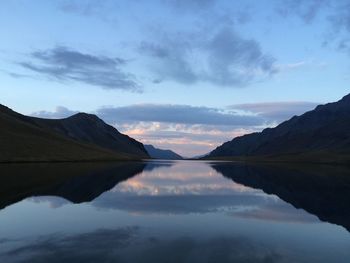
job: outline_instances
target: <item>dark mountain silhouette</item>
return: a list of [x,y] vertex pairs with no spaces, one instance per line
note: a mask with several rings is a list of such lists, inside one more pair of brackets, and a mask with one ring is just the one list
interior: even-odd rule
[[320,220],[343,226],[350,232],[350,168],[345,166],[317,165],[306,165],[297,167],[271,165],[248,165],[241,163],[220,162],[222,163],[212,164],[213,168],[224,176],[231,179],[235,182],[250,187],[257,189],[261,189],[268,194],[273,194],[297,208],[301,208],[312,214],[316,215]]
[[282,123],[276,127],[266,129],[259,133],[254,133],[235,138],[231,141],[227,142],[213,150],[207,157],[212,158],[235,157],[263,157],[274,158],[284,160],[327,162],[345,162],[350,161],[350,95],[348,95],[336,102],[318,106],[313,110],[306,113],[300,116],[295,116],[289,120]]
[[95,115],[83,113],[79,113],[64,119],[49,119],[31,118],[40,127],[49,129],[71,139],[81,142],[93,144],[115,151],[138,156],[147,157],[147,153],[142,143],[135,140],[126,135],[122,134],[115,128],[107,124]]
[[145,145],[145,148],[150,156],[151,157],[155,159],[162,159],[175,160],[179,160],[183,159],[181,156],[174,152],[170,150],[165,150],[157,148],[156,148],[152,145]]
[[59,119],[55,120],[35,118],[19,114],[4,106],[0,105],[0,162],[12,162],[23,161],[27,162],[36,161],[77,161],[100,160],[133,159],[139,159],[149,157],[142,144],[131,138],[118,132],[115,128],[106,124],[96,116],[82,113],[77,114],[65,119]]

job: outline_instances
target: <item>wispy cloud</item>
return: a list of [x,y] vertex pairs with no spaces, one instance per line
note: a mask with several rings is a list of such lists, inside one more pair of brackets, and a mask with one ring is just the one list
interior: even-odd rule
[[250,39],[246,39],[242,37],[230,27],[224,26],[214,32],[193,32],[189,33],[181,32],[176,34],[160,33],[162,37],[155,41],[143,41],[139,46],[138,50],[141,54],[149,57],[153,72],[156,80],[170,80],[181,83],[188,84],[193,84],[199,82],[207,82],[218,86],[231,87],[237,88],[245,86],[255,81],[260,81],[270,77],[278,71],[275,65],[275,59],[270,55],[264,53],[257,41]]
[[170,6],[183,10],[187,11],[185,10],[197,11],[201,9],[210,8],[211,8],[216,4],[217,0],[190,0],[192,1],[184,0],[162,0],[165,4],[169,4]]
[[237,104],[229,106],[229,108],[238,110],[242,110],[251,113],[257,114],[257,115],[265,118],[271,122],[279,123],[280,122],[289,119],[295,115],[299,115],[307,111],[314,109],[318,104],[313,102],[292,101],[290,102],[277,102],[257,103],[253,103]]
[[47,50],[41,50],[33,52],[30,55],[29,61],[24,61],[17,63],[24,68],[48,77],[57,81],[76,81],[106,89],[116,89],[136,92],[137,91],[141,91],[141,86],[137,83],[136,78],[133,74],[125,72],[123,68],[128,62],[122,58],[101,56],[92,54],[85,53],[60,46]]
[[56,119],[65,118],[73,115],[79,112],[77,111],[71,110],[65,107],[61,106],[57,106],[54,111],[48,111],[44,110],[32,113],[31,115],[35,117],[45,118],[52,119]]
[[254,116],[245,116],[229,112],[216,108],[202,107],[186,105],[158,104],[136,104],[134,105],[119,107],[107,107],[98,109],[97,114],[107,121],[110,122],[126,121],[131,122],[155,122],[168,123],[191,124],[225,125],[236,126],[250,126],[261,125],[262,123],[261,119]]
[[307,61],[299,61],[299,62],[283,64],[280,64],[276,65],[276,66],[280,72],[288,71],[298,69],[305,67],[308,63]]
[[242,128],[237,128],[229,126],[201,125],[181,125],[177,124],[163,125],[159,123],[138,123],[133,125],[123,125],[122,127],[118,126],[121,131],[136,139],[141,141],[146,144],[151,144],[163,149],[171,149],[184,156],[189,157],[201,154],[207,153],[220,144],[233,138],[239,136],[259,130],[250,127]]
[[[147,20],[141,27],[142,32],[141,36],[142,40],[128,45],[137,46],[138,63],[148,66],[144,69],[149,74],[146,79],[153,79],[153,84],[158,84],[164,81],[171,81],[187,85],[193,85],[197,83],[207,83],[216,87],[224,87],[237,88],[244,87],[256,82],[267,80],[279,70],[275,65],[276,59],[262,48],[258,40],[240,35],[237,25],[242,24],[249,20],[251,15],[246,10],[246,6],[227,5],[227,11],[222,7],[217,7],[224,2],[216,0],[193,0],[189,1],[179,0],[154,0],[148,4],[174,16],[173,10],[177,10],[180,15],[184,17],[189,14],[191,26],[185,27],[178,27],[173,22],[169,28],[164,24],[153,24]],[[82,1],[63,1],[58,7],[65,12],[88,16],[95,15],[107,17],[111,14],[115,15],[119,9],[126,4],[122,1],[119,6],[112,1],[105,1],[101,4],[97,4],[93,1]],[[128,5],[138,10],[141,6],[138,1],[129,1]],[[134,78],[128,78],[129,81],[136,82]],[[102,85],[110,88],[111,85]],[[34,69],[38,71],[39,67]]]
[[118,15],[116,10],[119,10],[119,6],[120,2],[119,1],[107,0],[97,2],[93,0],[86,0],[82,1],[76,0],[62,0],[57,3],[58,9],[63,12],[67,14],[78,15],[88,17],[95,17],[100,20],[108,23],[114,26],[118,23]]
[[329,1],[325,0],[284,0],[286,1],[281,1],[281,3],[277,6],[276,11],[277,9],[278,13],[284,17],[290,15],[296,15],[302,18],[304,22],[309,23],[311,23],[315,18],[321,10],[323,7],[327,5]]
[[307,24],[313,23],[317,18],[321,18],[328,26],[328,31],[323,33],[325,37],[323,43],[324,45],[335,44],[335,47],[339,50],[350,54],[350,1],[348,0],[298,0],[287,0],[280,3],[276,8],[277,12],[284,17],[289,16],[296,16],[298,17]]

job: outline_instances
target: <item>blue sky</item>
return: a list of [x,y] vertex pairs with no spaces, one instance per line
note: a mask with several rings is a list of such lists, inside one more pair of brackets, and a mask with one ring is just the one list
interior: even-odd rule
[[53,118],[65,117],[78,111],[95,113],[121,131],[142,141],[159,147],[172,149],[186,156],[203,154],[235,136],[273,126],[292,116],[313,108],[316,104],[338,100],[349,92],[350,69],[350,1],[300,0],[227,1],[223,0],[187,0],[69,1],[61,0],[47,1],[3,0],[0,9],[0,84],[1,103],[24,114]]

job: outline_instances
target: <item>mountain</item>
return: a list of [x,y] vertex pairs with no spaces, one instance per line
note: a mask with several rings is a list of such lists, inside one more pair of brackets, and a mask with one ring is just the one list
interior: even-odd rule
[[234,159],[238,157],[250,159],[259,158],[274,159],[284,161],[338,162],[346,162],[350,161],[350,95],[347,95],[337,102],[317,106],[314,110],[307,112],[300,116],[295,116],[274,128],[268,128],[259,133],[254,133],[235,138],[231,141],[227,142],[213,150],[206,158],[230,158]]
[[145,148],[150,156],[155,159],[161,159],[176,160],[180,160],[184,158],[182,157],[176,153],[170,150],[166,150],[155,148],[154,146],[150,145],[145,145]]
[[115,128],[106,124],[96,116],[88,114],[82,113],[77,114],[65,119],[50,120],[31,117],[20,114],[0,104],[0,162],[12,162],[53,161],[78,161],[101,160],[132,159],[139,159],[149,157],[142,144],[131,138],[118,132]]
[[135,140],[126,135],[122,134],[112,126],[109,125],[95,115],[83,113],[79,113],[64,119],[49,119],[31,118],[38,126],[52,131],[80,142],[98,145],[98,146],[115,151],[147,158],[147,153],[142,143]]
[[201,159],[207,156],[208,155],[210,154],[209,153],[198,155],[191,157],[191,159]]

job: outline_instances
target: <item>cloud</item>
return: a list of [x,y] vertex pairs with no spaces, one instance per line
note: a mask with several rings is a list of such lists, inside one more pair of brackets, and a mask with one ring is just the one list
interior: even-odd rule
[[140,43],[138,50],[142,54],[150,57],[151,68],[158,83],[161,80],[170,80],[185,84],[193,84],[199,82],[206,82],[214,85],[228,87],[243,87],[255,81],[261,81],[270,77],[278,71],[274,64],[276,60],[270,55],[263,53],[258,42],[251,39],[246,39],[242,37],[229,26],[225,26],[214,32],[207,32],[201,31],[188,33],[180,32],[175,34],[163,33],[159,33],[162,37],[157,41],[144,41]]
[[[241,115],[231,111],[226,111],[222,109],[199,106],[168,104],[134,104],[134,105],[115,107],[104,107],[97,109],[94,113],[109,123],[115,124],[132,123],[148,122],[151,123],[153,122],[166,123],[187,124],[192,125],[197,124],[212,125],[235,126],[239,127],[246,126],[256,126],[263,125],[264,121],[260,117],[245,115]],[[59,105],[54,111],[45,111],[45,110],[32,113],[31,116],[46,118],[60,118],[70,116],[78,112]]]
[[188,157],[195,156],[201,154],[207,153],[218,145],[235,137],[248,133],[261,130],[257,128],[255,129],[251,127],[241,128],[236,128],[231,126],[215,125],[197,125],[175,124],[149,123],[142,123],[129,124],[125,124],[122,126],[117,125],[118,129],[122,132],[147,144],[151,144],[163,149],[169,148],[182,155]]
[[164,104],[137,104],[133,105],[120,107],[107,107],[98,109],[96,113],[105,120],[111,123],[126,122],[153,122],[168,123],[191,124],[225,125],[234,126],[244,126],[261,125],[262,123],[261,119],[254,116],[245,116],[229,112],[225,112],[222,110],[216,108],[202,107],[186,105]]
[[193,0],[187,1],[189,0],[163,0],[163,2],[171,5],[177,8],[186,9],[194,9],[195,11],[199,9],[211,7],[218,1],[216,0]]
[[96,1],[86,0],[83,2],[74,0],[71,0],[67,1],[61,1],[58,6],[59,9],[64,12],[70,13],[74,13],[88,16],[90,15],[94,15],[102,13],[105,10],[106,6],[105,6],[108,1],[98,2],[100,3],[96,4]]
[[276,64],[276,67],[279,73],[293,71],[303,69],[315,69],[315,68],[319,69],[323,69],[327,67],[328,65],[328,63],[321,61],[316,61],[311,59],[309,60],[305,60],[292,63],[278,64]]
[[328,28],[324,35],[323,45],[328,45],[334,43],[336,48],[340,51],[348,53],[350,56],[350,1],[348,0],[287,0],[280,3],[276,9],[278,13],[284,17],[292,15],[300,18],[307,24],[311,24],[317,18],[319,18],[326,22]]
[[192,84],[196,82],[198,77],[195,72],[187,58],[189,55],[191,47],[186,43],[174,42],[170,39],[162,44],[145,41],[141,43],[138,50],[142,54],[147,55],[154,60],[151,65],[151,70],[153,70],[156,75],[154,82],[159,83],[165,80],[169,79],[184,84]]
[[[97,2],[93,0],[87,0],[83,1],[75,0],[64,0],[59,2],[58,7],[62,12],[72,13],[89,16],[97,15],[102,18],[103,18],[102,14],[117,8],[118,8],[118,2],[111,0],[106,0],[102,2]],[[162,0],[156,0],[149,3],[152,4],[163,4],[167,7],[171,7],[183,11],[197,11],[201,9],[204,9],[213,7],[217,1],[217,0]],[[129,5],[133,2],[138,4],[142,2],[136,0],[132,1],[126,1]]]
[[223,85],[234,85],[241,86],[246,84],[258,77],[264,75],[270,75],[275,73],[274,63],[274,59],[270,56],[263,54],[258,43],[254,40],[249,40],[241,38],[238,34],[228,29],[224,29],[214,36],[208,44],[207,47],[209,54],[209,65],[211,73],[209,74],[209,78],[215,83]]
[[349,12],[350,5],[350,1],[346,0],[344,1],[339,1],[339,5],[336,6],[336,14],[333,15],[331,20],[334,24],[334,26],[342,27],[339,29],[344,29],[349,32],[350,32],[350,10]]
[[67,200],[63,198],[54,196],[34,196],[27,199],[35,203],[40,203],[45,202],[49,204],[50,208],[56,209],[68,204],[70,204],[71,203]]
[[277,8],[277,12],[284,17],[290,15],[296,15],[300,17],[305,23],[309,23],[313,22],[313,21],[322,9],[323,7],[327,6],[329,1],[325,0],[283,0],[285,1],[281,1],[281,3]]
[[57,6],[59,10],[67,14],[78,15],[88,17],[94,17],[104,22],[109,23],[114,26],[118,23],[118,10],[120,10],[119,1],[110,0],[106,0],[97,2],[93,0],[86,0],[82,1],[76,0],[64,0],[57,2]]
[[278,123],[282,121],[286,120],[294,116],[294,115],[298,115],[302,114],[307,111],[314,109],[319,103],[309,102],[296,101],[294,102],[275,102],[257,103],[253,103],[239,104],[231,105],[229,108],[237,110],[241,110],[252,113],[256,114],[259,116],[266,118],[266,120],[270,120],[270,122],[274,122]]
[[122,125],[124,123],[133,124],[131,123],[150,125],[148,124],[157,125],[161,128],[170,128],[165,124],[179,124],[173,127],[174,130],[181,129],[192,129],[193,134],[195,129],[200,130],[212,131],[220,128],[221,131],[231,131],[235,128],[259,128],[286,120],[295,115],[299,115],[316,107],[319,104],[314,102],[292,101],[286,102],[270,102],[254,103],[236,104],[228,106],[226,110],[217,108],[192,106],[188,105],[158,104],[138,104],[120,107],[106,107],[98,109],[96,112],[99,116],[108,122]]
[[[158,84],[164,81],[172,81],[187,85],[199,83],[206,83],[221,87],[242,87],[268,79],[276,73],[275,58],[264,51],[258,41],[240,35],[234,26],[248,22],[251,15],[247,11],[246,5],[227,5],[223,3],[224,7],[216,8],[218,0],[193,0],[189,1],[181,0],[159,0],[150,2],[150,6],[154,6],[158,9],[163,10],[165,14],[169,14],[170,20],[166,18],[164,24],[153,24],[147,20],[141,28],[144,33],[139,36],[144,40],[130,44],[136,47],[139,59],[150,75],[147,79],[152,79],[154,84]],[[120,10],[116,6],[112,6],[111,1],[101,5],[91,1],[85,3],[64,1],[60,6],[61,10],[85,15],[92,15],[96,13],[109,14],[114,10]],[[191,25],[184,27],[178,25],[172,21],[173,16],[185,18],[183,22]],[[139,11],[140,1],[129,1],[130,9]],[[179,10],[177,15],[168,10]],[[185,16],[189,10],[190,16]],[[165,19],[160,14],[159,19]],[[134,82],[136,78],[131,78]],[[154,14],[158,18],[158,14]]]
[[330,42],[335,40],[336,38],[337,42],[337,46],[338,50],[348,53],[350,56],[350,1],[346,0],[342,1],[339,1],[336,6],[328,17],[328,21],[330,22],[332,29],[332,34],[330,34],[326,42]]
[[[260,131],[264,128],[274,126],[290,118],[295,115],[299,115],[316,107],[318,103],[308,102],[267,102],[265,103],[252,103],[232,105],[228,107],[232,110],[227,112],[217,109],[213,109],[213,113],[206,114],[207,108],[201,110],[197,109],[186,109],[184,106],[184,112],[176,111],[177,105],[172,109],[168,109],[163,105],[157,109],[149,110],[145,110],[141,104],[137,111],[130,106],[114,113],[108,110],[104,116],[117,126],[120,131],[147,144],[152,144],[162,148],[169,148],[185,156],[193,156],[208,152],[218,145],[235,137],[254,132]],[[113,121],[113,116],[128,115],[127,112],[133,117],[127,117],[128,120]],[[187,116],[180,120],[175,116]],[[151,107],[158,108],[156,104]],[[171,110],[175,111],[173,114]]]
[[55,110],[53,111],[45,111],[45,110],[32,113],[31,116],[42,118],[55,119],[66,118],[75,114],[79,112],[77,111],[71,110],[65,107],[61,106],[57,106]]
[[276,66],[280,72],[293,70],[298,69],[305,67],[308,63],[307,61],[299,61],[299,62],[283,64],[280,64],[276,65]]
[[76,81],[95,86],[101,87],[105,89],[117,89],[131,91],[140,91],[141,89],[140,85],[136,82],[136,77],[132,74],[124,72],[122,68],[127,64],[126,60],[119,58],[93,55],[73,50],[66,47],[56,47],[52,49],[43,51],[42,50],[33,52],[30,55],[31,61],[20,62],[19,65],[31,71],[44,75],[57,81]]

